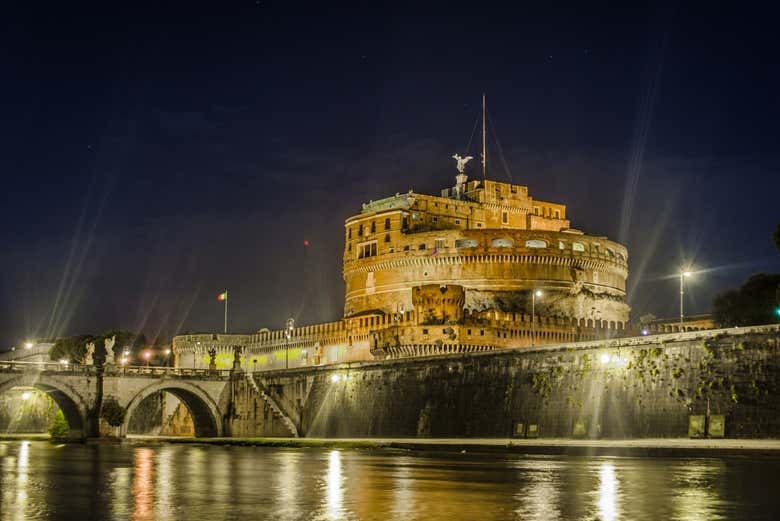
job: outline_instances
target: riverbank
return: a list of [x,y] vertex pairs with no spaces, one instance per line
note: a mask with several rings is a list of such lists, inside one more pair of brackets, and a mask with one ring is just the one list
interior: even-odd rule
[[618,440],[547,439],[451,438],[420,439],[416,438],[352,438],[334,439],[312,438],[197,438],[129,436],[126,441],[130,443],[175,443],[244,446],[302,448],[396,449],[420,451],[477,452],[557,455],[594,455],[694,457],[745,456],[763,456],[780,458],[780,439],[705,439],[669,438]]
[[[727,456],[780,458],[780,439],[702,439],[668,438],[619,440],[605,439],[553,439],[459,438],[434,438],[430,439],[408,438],[344,438],[336,439],[314,438],[198,438],[130,435],[123,440],[97,439],[88,442],[108,442],[117,441],[139,445],[160,443],[291,448],[374,449],[394,449],[427,452],[514,453],[520,454],[591,456],[609,455],[616,456],[679,457],[722,457]],[[28,434],[0,434],[0,441],[17,441],[21,440],[44,441],[51,439],[47,434],[32,433]]]

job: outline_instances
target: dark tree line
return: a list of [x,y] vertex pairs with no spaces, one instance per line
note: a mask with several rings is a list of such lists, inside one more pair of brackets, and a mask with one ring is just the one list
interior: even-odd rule
[[[713,320],[720,327],[744,326],[770,324],[778,321],[776,310],[780,305],[780,274],[771,274],[759,273],[750,276],[740,288],[735,290],[730,290],[717,296],[713,303]],[[773,240],[776,247],[780,252],[780,223],[773,233]]]

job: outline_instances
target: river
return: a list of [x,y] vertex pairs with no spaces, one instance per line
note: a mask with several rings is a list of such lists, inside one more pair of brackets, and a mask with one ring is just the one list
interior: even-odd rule
[[499,455],[463,453],[421,453],[389,450],[327,449],[291,449],[163,444],[144,445],[122,444],[53,445],[47,442],[0,441],[0,520],[44,519],[83,520],[301,520],[564,520],[661,520],[776,519],[780,517],[780,475],[776,459],[718,458],[697,459]]

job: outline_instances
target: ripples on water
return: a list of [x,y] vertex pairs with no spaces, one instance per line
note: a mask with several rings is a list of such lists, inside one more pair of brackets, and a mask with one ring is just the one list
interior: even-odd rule
[[276,520],[509,520],[661,520],[780,519],[777,461],[770,459],[662,459],[594,457],[484,456],[469,454],[425,454],[389,451],[302,449],[168,445],[54,445],[44,442],[0,442],[0,520],[48,519],[173,520],[271,519]]

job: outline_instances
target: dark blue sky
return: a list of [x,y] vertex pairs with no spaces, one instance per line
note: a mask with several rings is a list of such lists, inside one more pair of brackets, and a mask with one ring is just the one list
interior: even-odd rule
[[[391,3],[384,9],[251,1],[169,4],[165,6],[36,4],[26,11],[5,10],[0,20],[0,165],[5,188],[0,194],[0,349],[30,337],[96,332],[112,328],[142,329],[150,336],[221,329],[222,309],[215,296],[228,287],[232,331],[280,327],[291,313],[302,323],[338,319],[342,309],[341,259],[344,218],[358,211],[362,202],[410,189],[434,193],[454,182],[453,152],[465,152],[484,91],[510,174],[491,144],[491,177],[527,185],[533,197],[566,203],[574,227],[626,242],[630,255],[629,299],[635,313],[677,314],[676,271],[684,259],[709,270],[690,281],[688,306],[692,312],[706,312],[714,295],[757,271],[780,271],[780,258],[770,239],[780,217],[778,136],[780,76],[774,13],[740,8],[553,8],[542,10],[484,4],[421,6]],[[303,239],[312,241],[304,259]]]

